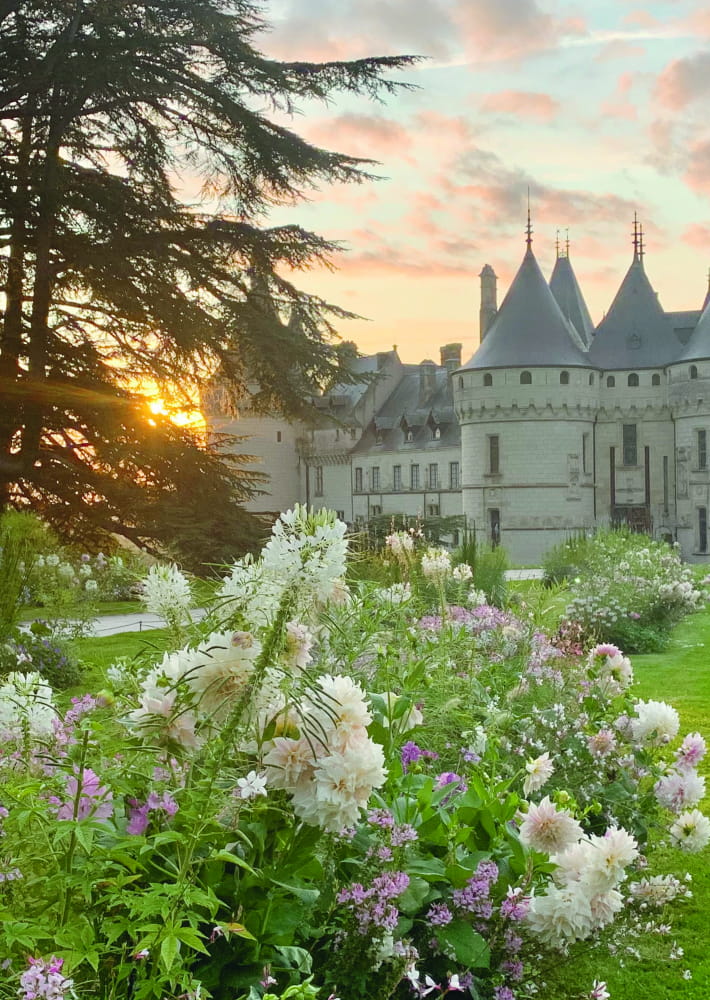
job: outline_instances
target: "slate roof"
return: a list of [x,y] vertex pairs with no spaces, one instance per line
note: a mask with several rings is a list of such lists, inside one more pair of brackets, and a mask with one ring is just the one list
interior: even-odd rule
[[684,350],[678,358],[678,362],[684,362],[705,359],[710,359],[710,302],[708,302]]
[[575,342],[577,338],[572,331],[541,271],[531,248],[528,248],[521,265],[500,307],[496,317],[480,346],[473,356],[460,370],[520,367],[590,367],[590,363],[584,352]]
[[601,369],[639,369],[665,366],[674,361],[679,352],[679,341],[675,334],[669,315],[664,312],[645,272],[642,260],[636,254],[607,314],[597,328],[589,353],[590,359]]
[[[453,405],[452,381],[447,370],[437,364],[432,380],[425,385],[420,365],[405,364],[403,376],[354,447],[353,453],[368,452],[372,450],[401,450],[404,455],[409,447],[414,451],[425,446],[427,450],[457,446],[460,442],[460,430]],[[412,442],[405,442],[405,427],[413,433]],[[433,437],[432,429],[438,426],[441,434],[438,439]],[[376,430],[380,435],[379,442],[375,435]]]
[[593,336],[594,326],[571,263],[569,256],[557,258],[550,280],[550,288],[562,312],[575,328],[580,337],[585,348],[589,346]]

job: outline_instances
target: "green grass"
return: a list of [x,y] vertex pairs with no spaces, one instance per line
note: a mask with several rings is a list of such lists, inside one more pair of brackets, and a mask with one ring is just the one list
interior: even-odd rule
[[[132,600],[128,601],[112,601],[100,602],[97,606],[97,615],[128,614],[139,613],[144,610],[144,606],[140,601]],[[26,607],[21,610],[18,621],[25,622],[37,620],[41,620],[51,617],[51,609],[40,607]]]
[[[548,976],[547,1000],[567,1000],[578,996],[582,987],[590,989],[594,978],[606,981],[612,1000],[664,1000],[681,997],[685,1000],[707,1000],[710,996],[710,952],[707,946],[708,909],[710,905],[710,881],[709,848],[697,855],[683,855],[678,851],[660,847],[648,853],[651,874],[670,872],[682,878],[688,871],[692,876],[693,899],[672,905],[670,914],[673,926],[670,936],[646,935],[634,942],[642,956],[640,961],[624,956],[611,957],[605,946],[587,951],[575,951]],[[706,737],[710,737],[710,672],[707,665],[710,648],[710,611],[703,611],[688,618],[675,629],[668,649],[662,653],[632,657],[637,684],[634,690],[640,698],[669,701],[677,708],[681,718],[681,734],[697,730]],[[670,960],[669,954],[674,940],[685,951],[682,959]],[[705,759],[700,767],[710,784],[710,767]],[[684,969],[690,969],[693,978],[687,982],[681,977]],[[707,796],[700,807],[707,815],[710,803]]]
[[156,660],[161,657],[167,647],[168,629],[157,629],[138,632],[128,632],[109,636],[74,639],[70,644],[71,651],[86,666],[82,683],[64,693],[69,696],[81,695],[87,692],[93,692],[105,686],[105,670],[121,657]]

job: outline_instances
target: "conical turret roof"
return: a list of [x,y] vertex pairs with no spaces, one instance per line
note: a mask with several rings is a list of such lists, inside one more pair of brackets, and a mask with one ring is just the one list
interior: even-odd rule
[[562,312],[574,327],[579,335],[584,346],[588,347],[592,339],[594,327],[592,320],[570,261],[569,256],[558,256],[550,281],[550,288]]
[[635,253],[633,261],[613,301],[608,313],[597,328],[589,353],[590,359],[599,367],[605,369],[626,369],[660,367],[673,361],[678,351],[678,343],[672,327],[645,272],[641,255]]
[[513,367],[590,367],[590,363],[584,352],[574,342],[574,334],[553,295],[529,246],[521,265],[499,309],[496,317],[477,351],[461,370]]
[[705,307],[695,328],[684,350],[678,359],[678,363],[706,359],[710,359],[710,294],[709,292]]

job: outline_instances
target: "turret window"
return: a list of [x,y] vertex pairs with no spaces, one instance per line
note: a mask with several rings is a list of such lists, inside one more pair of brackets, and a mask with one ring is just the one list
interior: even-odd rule
[[637,424],[624,424],[622,428],[623,462],[623,466],[637,466]]
[[653,374],[652,377],[652,386],[660,386],[661,382],[661,379],[659,374]]
[[627,382],[628,387],[639,387],[639,377],[637,373],[633,373],[628,375]]
[[490,474],[498,474],[500,471],[500,462],[499,439],[499,435],[490,435],[488,438],[488,470]]
[[524,385],[528,385],[532,384],[532,379],[530,371],[523,371],[520,376],[520,384]]
[[569,372],[565,371],[560,372],[560,385],[569,385]]
[[483,385],[486,387],[491,387],[493,383],[493,379],[491,373],[485,373],[483,377]]
[[615,377],[613,376],[608,376],[606,382],[607,388],[611,388],[615,387]]
[[591,386],[593,386],[595,382],[594,373],[590,373],[588,383]]
[[464,380],[463,376],[460,376],[458,381],[459,389],[463,389],[464,387]]
[[696,365],[691,365],[689,369],[689,379],[698,379],[698,370]]
[[704,429],[697,429],[696,435],[697,468],[700,470],[707,470],[707,431]]

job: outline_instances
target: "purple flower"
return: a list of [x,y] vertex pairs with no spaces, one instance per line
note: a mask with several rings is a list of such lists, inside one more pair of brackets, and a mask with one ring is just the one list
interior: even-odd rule
[[409,824],[398,824],[393,827],[390,836],[390,842],[393,847],[403,846],[406,843],[418,840],[418,835],[414,827]]
[[57,819],[61,820],[84,819],[91,817],[98,819],[108,818],[113,815],[112,793],[108,786],[101,786],[99,776],[92,770],[87,768],[80,773],[77,767],[74,775],[67,776],[66,787],[67,800],[63,802],[54,796],[50,800],[54,806],[58,806],[56,813]]
[[453,915],[446,904],[442,903],[433,903],[425,917],[432,926],[445,926],[453,920]]
[[516,922],[524,919],[528,912],[530,904],[530,898],[525,896],[521,887],[514,889],[509,887],[507,891],[507,895],[500,905],[500,913],[503,917]]
[[508,986],[499,986],[494,989],[493,996],[495,1000],[515,1000],[515,994]]
[[404,774],[408,772],[410,765],[416,763],[423,757],[424,753],[418,745],[412,741],[408,741],[402,748],[401,753],[401,761]]
[[461,779],[459,775],[453,772],[442,772],[437,778],[435,787],[439,789],[451,784],[461,781]]
[[385,828],[390,828],[394,826],[394,818],[388,810],[384,809],[374,809],[369,812],[367,818],[368,823]]
[[66,978],[61,974],[64,959],[53,956],[48,962],[41,959],[29,958],[29,968],[23,972],[20,978],[20,990],[18,994],[21,1000],[40,1000],[45,997],[49,1000],[60,1000],[73,992],[74,981]]

